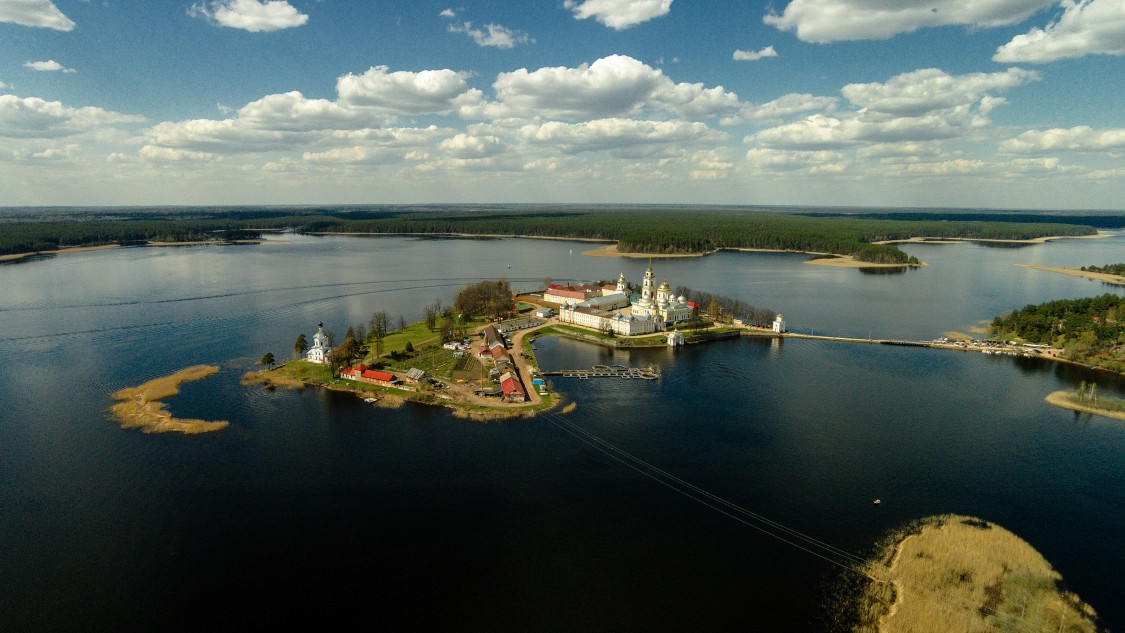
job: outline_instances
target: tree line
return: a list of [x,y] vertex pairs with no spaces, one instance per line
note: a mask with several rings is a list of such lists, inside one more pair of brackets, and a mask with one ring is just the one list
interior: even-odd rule
[[191,241],[236,235],[248,238],[266,230],[291,230],[306,233],[497,234],[617,241],[624,252],[699,253],[724,248],[756,248],[841,254],[905,264],[909,258],[895,246],[872,247],[874,242],[922,236],[982,239],[1024,239],[1054,235],[1083,235],[1097,232],[1092,226],[1044,221],[1047,216],[1024,215],[1021,222],[1006,221],[1006,216],[987,216],[990,220],[895,219],[882,216],[819,215],[739,209],[644,207],[498,207],[435,207],[195,209],[178,214],[174,211],[122,214],[106,218],[78,214],[52,222],[6,221],[0,234],[0,254],[30,252],[77,246],[132,243],[148,240]]
[[770,327],[777,314],[771,309],[756,307],[742,300],[723,295],[718,295],[703,291],[691,289],[685,286],[677,286],[674,290],[675,296],[681,296],[697,305],[699,309],[706,312],[714,321],[721,321],[731,319],[738,319],[745,323],[762,327]]
[[1119,263],[1115,264],[1107,264],[1101,267],[1092,265],[1081,267],[1081,270],[1091,272],[1118,275],[1125,275],[1125,263]]

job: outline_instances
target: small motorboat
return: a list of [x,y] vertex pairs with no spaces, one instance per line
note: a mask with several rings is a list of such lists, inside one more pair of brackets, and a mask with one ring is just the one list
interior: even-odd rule
[[877,498],[873,500],[873,505],[877,506],[881,504],[881,499]]
[[376,403],[379,399],[374,397],[369,397],[364,399],[364,402],[370,404]]

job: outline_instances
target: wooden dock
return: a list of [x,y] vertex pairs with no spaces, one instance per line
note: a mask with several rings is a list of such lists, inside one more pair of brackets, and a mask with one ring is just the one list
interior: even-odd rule
[[540,371],[539,376],[555,376],[584,379],[595,378],[614,378],[633,379],[654,380],[659,378],[659,373],[652,369],[634,368],[619,369],[611,368],[597,368],[593,369],[575,369]]

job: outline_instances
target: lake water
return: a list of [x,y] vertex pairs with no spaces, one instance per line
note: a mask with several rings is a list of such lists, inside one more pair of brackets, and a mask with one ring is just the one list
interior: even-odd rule
[[[692,500],[578,440],[546,417],[483,424],[463,421],[438,408],[377,409],[345,394],[241,388],[238,377],[267,351],[286,359],[299,332],[311,336],[319,320],[339,334],[381,309],[414,322],[433,298],[448,302],[463,284],[506,274],[516,287],[532,290],[544,279],[641,279],[647,261],[582,257],[589,245],[565,241],[322,237],[287,236],[288,241],[255,246],[116,249],[0,265],[0,630],[170,630],[272,624],[311,614],[330,626],[356,614],[371,628],[393,630],[546,631],[825,630],[828,596],[847,571]],[[1050,391],[1096,380],[1102,393],[1125,395],[1125,379],[1056,363],[935,350],[789,340],[733,340],[681,349],[616,352],[568,340],[543,338],[537,344],[544,368],[579,368],[601,363],[658,366],[661,381],[555,379],[552,386],[579,405],[565,420],[694,485],[843,550],[863,555],[885,531],[925,515],[955,511],[998,522],[1032,543],[1113,628],[1125,627],[1125,547],[1125,423],[1058,410],[1042,401]],[[799,254],[735,253],[653,262],[657,277],[781,311],[793,330],[864,337],[932,338],[1030,303],[1116,291],[1100,283],[1012,266],[1016,263],[1073,266],[1121,262],[1125,236],[1011,248],[959,244],[906,246],[929,267],[884,275],[807,265]],[[108,417],[109,393],[196,363],[221,364],[221,374],[186,386],[169,405],[178,416],[230,420],[230,428],[205,436],[153,435],[121,430]]]

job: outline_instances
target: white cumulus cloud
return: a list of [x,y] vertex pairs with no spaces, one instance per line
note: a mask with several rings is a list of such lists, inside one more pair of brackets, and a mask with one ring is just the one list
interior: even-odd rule
[[0,95],[0,137],[17,138],[56,138],[70,136],[95,129],[101,126],[141,122],[143,117],[122,114],[91,106],[76,108],[68,107],[57,101],[46,101],[36,97],[23,98],[12,95]]
[[758,51],[747,51],[736,49],[733,54],[733,59],[737,61],[757,61],[766,58],[778,57],[778,54],[772,45],[765,47]]
[[[995,73],[976,73],[954,76],[935,68],[928,68],[900,74],[883,83],[847,84],[841,90],[843,96],[859,107],[897,115],[913,115],[980,102],[989,92],[1006,90],[1040,78],[1034,71],[1015,68]],[[989,110],[996,106],[996,102],[990,99],[984,109]]]
[[148,161],[164,161],[171,162],[194,161],[211,161],[220,158],[216,155],[211,153],[145,145],[138,152],[141,158]]
[[912,32],[920,28],[959,25],[975,27],[992,27],[1019,24],[1036,12],[1053,4],[1054,0],[792,0],[782,13],[771,12],[765,16],[764,22],[782,30],[795,31],[798,38],[804,41],[822,43],[844,40],[886,39],[900,33]]
[[[555,148],[564,153],[572,154],[597,151],[607,151],[620,156],[646,155],[670,148],[677,148],[687,144],[722,141],[724,135],[713,130],[703,123],[680,121],[655,121],[612,118],[578,123],[568,123],[552,121],[541,124],[525,126],[519,130],[519,137],[528,143]],[[639,152],[638,148],[647,148]]]
[[616,30],[622,30],[667,14],[670,10],[673,0],[585,0],[581,2],[574,0],[565,0],[564,7],[572,11],[576,19],[586,19],[592,17],[601,24]]
[[496,24],[487,24],[483,29],[473,28],[471,21],[458,24],[449,24],[448,31],[454,33],[465,33],[478,45],[484,47],[493,47],[503,49],[510,49],[519,44],[525,44],[531,41],[528,34]]
[[468,74],[447,69],[414,72],[406,71],[389,72],[389,67],[376,65],[361,75],[347,74],[337,79],[337,90],[340,100],[350,105],[368,107],[392,114],[413,115],[447,113],[479,103],[482,99],[480,91],[468,87]]
[[760,105],[746,104],[738,114],[724,119],[720,122],[725,125],[735,125],[749,121],[763,121],[784,119],[790,116],[815,111],[834,111],[839,100],[835,97],[817,96],[806,93],[790,93],[768,102]]
[[75,23],[62,13],[51,0],[2,0],[0,4],[0,22],[14,23],[25,26],[47,28],[62,31],[69,31],[75,28]]
[[204,18],[221,26],[255,32],[266,32],[301,26],[307,22],[308,16],[301,13],[286,0],[205,0],[191,6],[188,11],[190,16]]
[[1000,144],[1000,151],[1011,153],[1030,153],[1056,151],[1096,152],[1125,150],[1125,129],[1095,129],[1088,126],[1078,126],[1067,129],[1060,128],[1044,130],[1033,130],[1022,133],[1017,137]]
[[1035,28],[1025,34],[1015,36],[1012,40],[998,48],[992,60],[1000,62],[1048,63],[1061,59],[1074,58],[1092,54],[1125,55],[1125,0],[1061,0],[1064,11],[1059,19],[1043,28]]
[[507,146],[500,138],[490,135],[479,135],[462,133],[441,142],[439,148],[455,158],[464,159],[474,159],[485,158],[497,155],[506,151]]
[[55,60],[48,60],[44,61],[28,61],[22,66],[38,72],[53,72],[60,71],[64,73],[76,73],[77,71],[71,68],[67,68],[63,66]]
[[646,110],[666,110],[685,117],[700,118],[734,113],[741,107],[737,95],[720,87],[706,88],[701,84],[675,83],[662,72],[628,56],[614,55],[575,68],[561,67],[547,67],[532,71],[521,69],[499,75],[493,85],[497,98],[514,112],[532,116],[567,119],[594,119],[636,115]]

